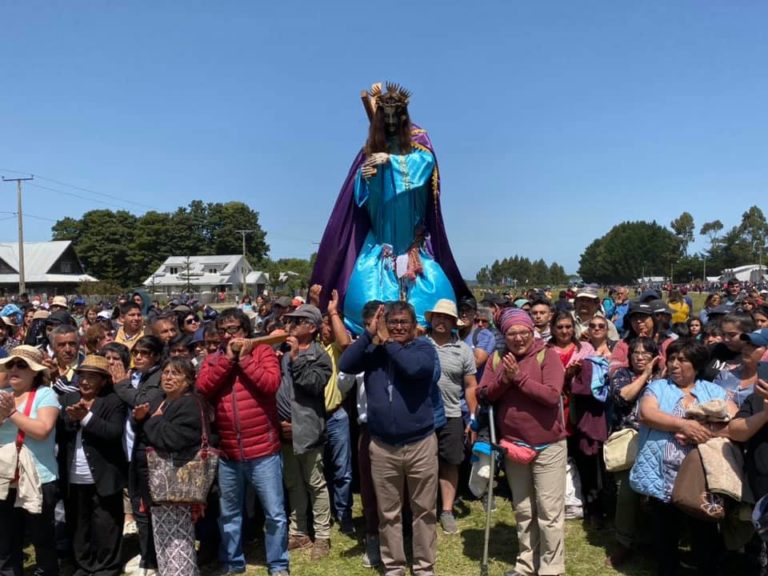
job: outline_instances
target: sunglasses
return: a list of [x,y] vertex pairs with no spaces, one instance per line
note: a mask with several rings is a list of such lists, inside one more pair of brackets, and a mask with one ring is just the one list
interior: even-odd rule
[[486,319],[482,318],[476,318],[474,321],[475,324],[487,324],[490,322]]
[[291,317],[285,317],[283,322],[287,325],[293,324],[297,325],[308,324],[312,323],[307,319],[305,318]]
[[232,335],[234,335],[241,331],[242,329],[240,325],[235,326],[223,327],[222,327],[217,330],[217,332],[221,335],[227,334]]
[[588,327],[591,329],[604,329],[608,326],[604,324],[599,324],[589,323]]
[[28,363],[23,360],[17,359],[12,359],[5,364],[6,368],[11,369],[17,368],[22,370],[29,368]]
[[146,350],[135,349],[130,353],[134,356],[144,356],[148,357],[153,355],[153,352]]
[[188,325],[195,324],[200,322],[200,320],[196,318],[189,318],[185,320],[185,324]]

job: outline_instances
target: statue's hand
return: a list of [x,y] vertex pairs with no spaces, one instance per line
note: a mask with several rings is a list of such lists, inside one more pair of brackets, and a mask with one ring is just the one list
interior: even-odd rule
[[377,171],[373,166],[367,164],[362,167],[361,171],[363,178],[368,179],[373,176],[376,175]]
[[389,154],[385,153],[372,153],[367,159],[366,163],[374,166],[386,163],[389,161]]

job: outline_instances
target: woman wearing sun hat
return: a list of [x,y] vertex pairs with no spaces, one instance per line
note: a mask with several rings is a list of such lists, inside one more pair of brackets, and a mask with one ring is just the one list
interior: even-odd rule
[[[43,353],[32,346],[21,345],[14,348],[6,358],[0,359],[1,387],[0,398],[0,468],[4,468],[0,474],[0,494],[5,494],[5,498],[0,500],[0,574],[21,574],[23,565],[23,549],[26,534],[34,546],[38,573],[43,576],[58,575],[58,562],[56,553],[54,523],[58,470],[55,454],[55,428],[59,412],[59,402],[53,390],[47,385],[50,380],[48,369],[43,365]],[[15,475],[17,454],[19,465],[19,483],[10,487],[9,482]]]
[[62,400],[61,425],[59,431],[61,486],[66,506],[67,523],[71,532],[75,563],[79,573],[118,576],[122,573],[120,553],[123,528],[123,505],[122,492],[127,484],[127,463],[122,444],[128,406],[115,394],[107,358],[88,354],[77,369],[79,390],[65,395]]

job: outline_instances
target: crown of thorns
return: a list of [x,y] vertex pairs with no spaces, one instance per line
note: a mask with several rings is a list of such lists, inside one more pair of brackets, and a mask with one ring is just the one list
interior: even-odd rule
[[377,106],[382,106],[386,108],[402,108],[407,107],[411,93],[406,89],[398,84],[386,82],[386,92],[382,92],[380,86],[375,86],[372,90],[370,94],[375,100]]

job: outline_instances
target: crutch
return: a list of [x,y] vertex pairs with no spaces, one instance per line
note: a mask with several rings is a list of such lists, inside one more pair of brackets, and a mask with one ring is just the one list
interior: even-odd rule
[[493,491],[495,478],[496,458],[497,453],[505,456],[506,450],[497,443],[495,428],[495,422],[493,406],[490,403],[488,416],[489,420],[490,442],[491,447],[490,470],[489,482],[486,500],[486,519],[484,533],[484,540],[480,576],[488,576],[489,572],[488,567],[488,558],[491,518],[493,503]]

